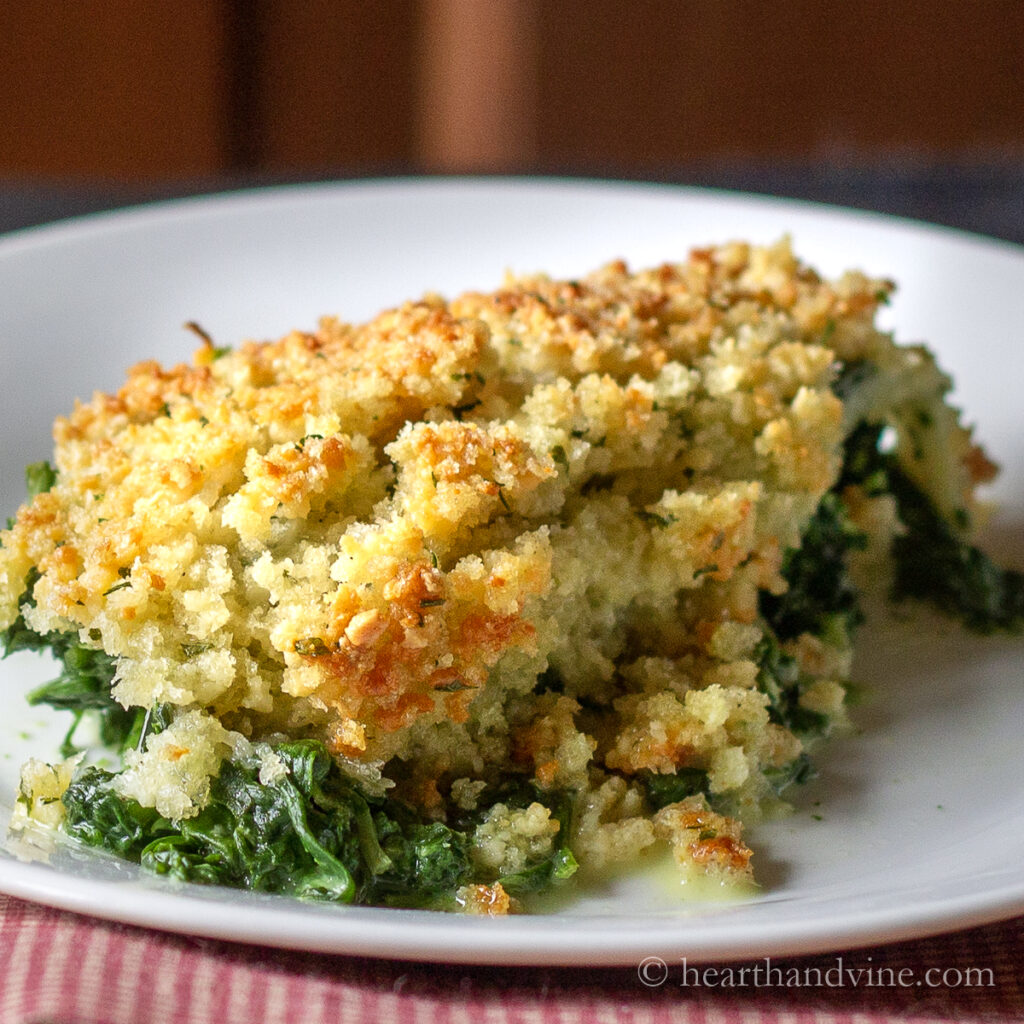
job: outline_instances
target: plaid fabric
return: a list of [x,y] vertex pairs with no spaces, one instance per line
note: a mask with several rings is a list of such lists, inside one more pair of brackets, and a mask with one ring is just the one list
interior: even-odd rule
[[488,1024],[758,1024],[972,1021],[1024,1021],[1024,919],[914,942],[836,954],[726,965],[648,964],[645,968],[587,969],[483,968],[403,963],[290,952],[189,938],[114,924],[0,897],[0,1024],[312,1024],[484,1022]]

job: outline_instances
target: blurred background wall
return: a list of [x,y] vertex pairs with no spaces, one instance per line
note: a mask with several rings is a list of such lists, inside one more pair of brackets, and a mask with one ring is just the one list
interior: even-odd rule
[[1021,186],[1024,161],[1024,0],[442,0],[0,0],[0,180],[154,191],[206,184],[427,172],[539,172],[689,180],[757,188],[759,169],[771,167],[784,192],[786,167],[798,168],[806,193],[809,176],[887,165],[898,188],[901,173],[936,167],[948,177],[964,166],[996,168],[1002,188]]

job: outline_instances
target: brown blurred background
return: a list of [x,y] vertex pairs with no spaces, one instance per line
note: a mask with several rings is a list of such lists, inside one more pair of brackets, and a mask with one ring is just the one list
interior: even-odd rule
[[838,175],[861,205],[886,205],[856,193],[868,169],[877,191],[921,178],[955,189],[958,174],[987,174],[992,188],[1024,191],[1024,0],[676,0],[19,0],[0,0],[0,181],[84,189],[125,189],[138,196],[252,182],[427,172],[541,172],[678,180],[785,192],[789,178],[809,197]]

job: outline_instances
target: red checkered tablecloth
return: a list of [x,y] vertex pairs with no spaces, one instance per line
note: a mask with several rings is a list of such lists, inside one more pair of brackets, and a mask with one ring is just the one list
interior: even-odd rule
[[300,953],[184,937],[92,919],[0,896],[0,1024],[345,1024],[368,1022],[527,1024],[691,1024],[773,1024],[965,1021],[1024,1021],[1024,918],[919,941],[826,955],[726,965],[666,965],[664,971],[647,970],[645,985],[636,968],[590,969],[489,968],[419,964]]

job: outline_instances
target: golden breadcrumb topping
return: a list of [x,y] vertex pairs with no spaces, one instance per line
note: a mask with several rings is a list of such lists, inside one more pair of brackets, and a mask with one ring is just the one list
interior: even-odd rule
[[[0,629],[14,621],[24,589],[34,580],[26,621],[36,632],[69,631],[118,660],[114,694],[124,706],[177,708],[175,723],[135,756],[119,783],[124,792],[176,819],[196,813],[220,762],[240,741],[315,736],[344,762],[364,764],[428,814],[472,804],[479,780],[525,771],[540,787],[581,793],[574,842],[582,863],[621,862],[666,836],[678,858],[746,878],[750,856],[734,822],[691,800],[651,815],[637,779],[691,768],[706,771],[711,791],[748,810],[770,798],[762,771],[794,762],[802,742],[769,715],[768,698],[757,686],[758,594],[785,591],[781,561],[836,478],[851,414],[833,389],[837,363],[871,359],[911,394],[942,381],[922,350],[899,349],[873,322],[892,285],[852,272],[831,283],[797,261],[786,241],[763,249],[739,243],[694,251],[686,261],[637,272],[618,261],[574,281],[510,277],[497,292],[407,303],[357,327],[326,318],[315,331],[220,351],[207,338],[190,367],[138,363],[116,395],[98,394],[55,423],[57,484],[20,509],[12,528],[0,534]],[[544,808],[510,812],[498,804],[479,839],[478,857],[509,871],[552,838]],[[816,681],[803,698],[808,709],[840,721],[849,650],[843,637],[830,646],[808,636],[789,649]],[[510,900],[498,885],[470,887],[462,895],[474,913],[504,913]],[[883,504],[863,498],[864,517],[891,531]],[[989,469],[956,434],[974,480]],[[950,503],[963,497],[971,480],[947,480]]]

